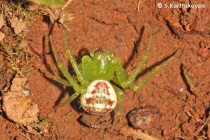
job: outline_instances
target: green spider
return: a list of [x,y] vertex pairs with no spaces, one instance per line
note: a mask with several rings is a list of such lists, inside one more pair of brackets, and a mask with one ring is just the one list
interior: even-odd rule
[[146,51],[146,55],[140,60],[137,66],[130,75],[127,74],[120,59],[115,57],[113,53],[106,51],[105,52],[95,51],[90,52],[90,55],[84,55],[81,60],[80,64],[77,63],[72,53],[69,49],[68,41],[65,29],[64,32],[64,44],[67,56],[73,68],[76,75],[75,77],[71,76],[67,69],[63,65],[60,60],[53,44],[52,35],[50,35],[50,42],[55,59],[58,67],[61,72],[67,80],[64,80],[47,72],[43,72],[45,76],[54,80],[61,84],[68,86],[72,86],[75,91],[70,97],[69,99],[64,102],[64,104],[71,103],[75,99],[80,96],[80,104],[83,109],[87,112],[91,114],[102,115],[112,112],[115,108],[118,101],[119,105],[117,115],[120,116],[122,112],[122,108],[124,97],[123,89],[129,88],[135,91],[142,89],[153,76],[171,61],[174,57],[176,53],[167,60],[158,66],[157,66],[141,81],[137,84],[135,84],[135,80],[141,70],[147,61],[149,56],[149,52],[152,42],[151,37],[150,37],[148,46]]

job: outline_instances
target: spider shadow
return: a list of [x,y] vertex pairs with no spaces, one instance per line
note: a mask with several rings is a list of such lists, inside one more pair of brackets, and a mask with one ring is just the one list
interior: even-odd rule
[[[138,57],[137,58],[138,50],[139,46],[140,48],[140,43],[142,42],[143,34],[145,30],[145,26],[143,26],[140,31],[139,39],[135,42],[134,41],[134,46],[132,52],[132,53],[128,59],[128,60],[124,65],[125,69],[126,68],[130,65],[134,67],[135,68],[136,66],[137,65],[133,66],[136,62],[137,61],[134,61],[136,55],[136,60]],[[177,52],[174,52],[174,53],[167,57],[162,59],[162,60],[158,62],[153,64],[149,67],[141,71],[140,72],[137,76],[136,79],[138,79],[143,76],[147,73],[148,73],[152,70],[157,66],[168,60],[171,56],[172,56]],[[158,32],[154,33],[151,35],[153,36]],[[137,63],[140,61],[139,59]],[[146,51],[145,54],[146,56]]]
[[164,58],[158,62],[155,63],[150,66],[151,67],[146,68],[141,72],[137,75],[136,79],[138,79],[143,76],[150,72],[156,67],[160,65],[166,61],[171,57],[175,55],[174,54],[177,52],[175,50],[175,52],[168,56]]
[[[74,89],[72,88],[74,87],[67,86],[61,85],[63,84],[57,83],[58,82],[52,80],[52,79],[46,77],[46,79],[50,81],[51,83],[59,88],[61,92],[58,94],[60,94],[56,101],[54,103],[54,108],[56,109],[57,107],[61,107],[58,105],[61,105],[64,101],[65,103],[66,98],[63,102],[63,98],[64,99],[66,94],[69,94],[69,98],[68,96],[69,99],[73,93],[75,93]],[[79,103],[79,98],[77,98],[70,103],[68,104],[76,111],[80,111],[78,112],[82,111]],[[65,77],[61,74],[59,72],[59,77],[63,79],[65,79]]]
[[[55,107],[60,104],[62,100],[66,94],[67,92],[69,95],[69,99],[71,96],[71,95],[75,93],[75,92],[74,88],[70,86],[65,86],[67,87],[63,90],[62,91],[59,97],[55,102]],[[70,105],[73,109],[74,108],[75,111],[80,112],[84,112],[84,111],[81,107],[79,99],[79,97],[78,97],[70,103]],[[88,50],[86,49],[82,49],[78,52],[78,56],[79,57],[75,58],[77,63],[80,64],[81,62],[82,56],[86,55],[87,53],[88,55]],[[76,75],[72,66],[69,60],[68,63],[68,67],[67,65],[68,69],[69,75]],[[59,77],[61,77],[61,78],[66,80],[65,76],[63,76],[63,75],[58,68],[59,72]],[[54,62],[56,65],[55,59],[54,57]]]
[[134,46],[132,52],[132,53],[128,59],[128,60],[124,65],[124,66],[126,69],[129,65],[131,61],[132,63],[132,61],[136,55],[137,53],[138,55],[138,48],[140,45],[143,35],[143,33],[145,29],[145,27],[143,26],[140,31],[140,35],[138,40],[135,42],[134,41]]
[[[56,67],[58,73],[59,74],[55,75],[52,68],[48,65],[49,63],[46,58],[48,54],[51,57],[53,62],[50,62],[56,65],[56,61],[52,51],[51,45],[48,39],[47,42],[46,42],[45,35],[42,39],[43,45],[42,43],[43,53],[44,51],[43,59],[43,63],[45,66],[45,70],[50,73],[62,79],[66,80],[65,76],[61,73],[57,66]],[[62,103],[62,100],[65,96],[68,91],[70,97],[74,92],[75,92],[73,88],[74,87],[66,86],[65,86],[53,80],[52,79],[45,76],[44,76],[45,78],[54,85],[58,87],[62,92],[61,92],[59,97],[58,98],[55,102],[54,104],[54,108],[58,106]],[[79,104],[78,99],[74,99],[76,100],[72,101],[70,105],[77,111],[80,111],[81,109]],[[69,68],[67,69],[70,75],[75,75],[74,71],[70,63],[68,62],[69,63],[67,67]],[[47,45],[51,48],[50,49],[49,52],[44,52],[45,48]],[[43,72],[40,71],[40,73],[42,73],[44,75]],[[83,51],[87,52],[85,50],[81,50]],[[81,60],[80,58],[79,56],[79,60]],[[46,45],[44,44],[48,44]],[[81,52],[83,53],[85,52]]]
[[[66,90],[64,90],[56,101],[55,104],[55,106],[59,105],[61,101],[64,97],[64,96],[66,93],[67,91],[69,95],[69,98],[74,92],[75,94],[75,92],[74,88],[69,86],[70,87],[66,87]],[[81,106],[80,104],[79,97],[78,97],[70,103],[70,105],[73,109],[74,107],[74,110],[80,112],[84,112],[84,111]],[[88,50],[84,48],[85,49],[82,49],[79,51],[77,56],[78,56],[77,58],[74,56],[76,60],[76,61],[79,65],[81,62],[82,56],[87,55],[88,55]],[[76,75],[72,66],[69,60],[68,62],[68,71],[71,76],[74,75]],[[60,72],[60,77],[62,77],[62,79],[67,79],[61,74]],[[55,62],[55,59],[54,60]]]
[[[44,64],[45,68],[44,70],[45,70],[53,75],[57,77],[59,77],[63,79],[66,79],[61,73],[59,69],[57,68],[59,67],[56,67],[59,72],[58,76],[57,74],[56,76],[53,71],[54,71],[48,64],[51,62],[48,62],[46,57],[49,56],[52,58],[53,62],[53,64],[57,65],[56,64],[56,63],[52,50],[51,44],[49,40],[49,36],[52,34],[53,28],[54,25],[50,25],[50,19],[48,16],[44,16],[43,21],[44,22],[48,24],[48,26],[50,26],[50,29],[47,36],[48,37],[44,36],[42,38],[42,48],[41,52],[43,52],[42,57],[43,55],[43,58],[41,62],[43,66]],[[46,78],[46,80],[47,80],[55,86],[59,88],[62,91],[60,96],[59,97],[55,102],[54,107],[60,104],[62,99],[63,99],[66,93],[66,92],[71,91],[69,92],[74,93],[74,91],[72,87],[66,87],[66,88],[61,84],[55,81],[50,78],[46,77],[42,71],[41,71],[39,67],[38,69],[42,76]],[[49,52],[45,52],[45,50],[49,50],[45,48],[48,47],[50,47]]]
[[[145,26],[143,26],[140,31],[139,35],[139,39],[135,42],[134,41],[134,46],[132,50],[132,52],[129,58],[128,57],[128,61],[123,64],[125,65],[123,65],[125,69],[130,65],[132,66],[135,68],[137,66],[133,66],[133,65],[137,62],[133,60],[138,58],[137,56],[139,51],[138,50],[142,41],[143,35],[143,34],[145,31]],[[139,73],[137,77],[135,78],[137,79],[142,76],[146,73],[151,69],[153,69],[151,68],[149,69],[147,69]]]
[[[44,51],[46,46],[49,46],[50,48],[49,52],[45,53],[44,57],[43,62],[45,66],[47,71],[55,76],[65,80],[68,81],[66,78],[60,71],[57,66],[56,68],[58,72],[58,74],[56,75],[52,73],[54,73],[52,68],[48,65],[49,63],[48,61],[47,63],[46,55],[50,55],[53,61],[53,64],[57,65],[56,62],[55,58],[52,51],[52,47],[50,42],[48,38],[48,41],[45,36],[42,39],[43,45],[42,43],[43,49],[43,53]],[[65,86],[49,78],[45,76],[45,78],[55,85],[56,86],[62,91],[60,94],[60,95],[56,101],[55,100],[54,109],[62,103],[62,100],[68,92],[70,97],[75,92],[73,88],[74,87],[69,86]],[[70,103],[70,104],[74,109],[75,110],[80,112],[83,111],[79,103],[78,98],[77,98]],[[76,58],[76,62],[80,64],[81,63],[81,59],[84,55],[88,54],[88,50],[86,49],[81,49],[78,53],[78,57]],[[67,69],[69,73],[70,76],[75,75],[75,73],[73,68],[69,60],[68,62]],[[53,26],[51,26],[48,36],[52,34]],[[65,49],[64,46],[63,49]]]
[[[68,93],[70,97],[73,93],[75,93],[74,89],[72,88],[74,87],[69,86],[65,86],[60,83],[57,82],[53,80],[52,79],[45,76],[44,76],[47,80],[55,86],[58,87],[61,92],[60,94],[59,92],[60,95],[57,99],[54,104],[54,108],[55,108],[61,104],[62,104],[63,97],[64,98],[66,97],[64,96]],[[44,60],[44,64],[46,68],[45,67],[46,71],[47,71],[52,74],[55,75],[55,76],[60,78],[66,80],[65,76],[62,74],[58,68],[57,66],[56,68],[58,72],[58,73],[56,76],[53,71],[53,70],[48,64],[47,60],[45,58]],[[76,99],[72,101],[70,105],[71,106],[75,109],[74,110],[78,111],[79,107],[78,109],[77,106],[80,106],[78,102],[78,99]],[[53,59],[53,64],[57,65],[56,64],[56,62],[54,56],[52,52],[49,52],[48,55],[52,55],[51,56]],[[72,68],[69,65],[68,67],[68,71],[71,76],[74,73]]]

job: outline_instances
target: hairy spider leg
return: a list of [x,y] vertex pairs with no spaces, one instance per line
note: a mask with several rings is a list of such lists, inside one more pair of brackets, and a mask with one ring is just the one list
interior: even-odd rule
[[128,88],[129,87],[134,91],[136,91],[142,89],[154,75],[158,72],[165,66],[175,57],[178,52],[177,50],[171,57],[161,64],[157,66],[141,81],[136,85],[134,82],[139,73],[147,61],[150,53],[150,48],[152,44],[152,36],[150,36],[149,43],[146,51],[146,55],[141,59],[137,66],[131,74],[132,75],[128,76],[123,67],[121,62],[119,60],[115,60],[116,66],[116,74],[119,84],[120,85],[124,88]]
[[179,50],[178,50],[173,54],[171,54],[173,55],[161,64],[157,66],[145,77],[143,79],[140,83],[139,81],[139,84],[135,85],[134,83],[132,86],[129,87],[134,91],[136,91],[142,89],[154,75],[158,72],[170,62],[179,52]]
[[116,117],[114,121],[114,124],[117,123],[120,118],[121,115],[123,110],[123,105],[124,97],[124,93],[121,89],[114,85],[112,85],[116,93],[119,95],[118,100],[118,109]]
[[145,64],[149,56],[149,52],[152,40],[151,42],[151,38],[153,37],[150,37],[149,44],[146,51],[146,55],[141,59],[137,66],[131,74],[129,77],[128,75],[124,68],[123,67],[123,66],[120,60],[116,59],[115,58],[114,62],[116,65],[116,74],[118,82],[119,85],[123,87],[121,88],[127,88],[134,84],[135,79]]
[[146,54],[139,62],[137,66],[125,82],[121,84],[125,87],[130,87],[130,85],[132,85],[134,83],[135,79],[139,73],[140,72],[147,61],[150,53],[150,49],[152,45],[152,35],[150,35],[149,42],[146,52]]
[[39,70],[47,77],[63,85],[70,86],[71,86],[71,85],[68,81],[58,77],[45,70],[41,69]]
[[[60,78],[54,75],[49,72],[42,70],[40,71],[45,74],[45,76],[63,85],[70,86],[72,85],[67,81]],[[69,97],[71,98],[69,98],[59,105],[60,106],[66,105],[66,104],[70,103],[80,95],[80,94],[76,92]]]
[[73,87],[77,93],[85,93],[86,91],[86,89],[82,88],[76,81],[69,73],[68,70],[65,69],[60,60],[53,44],[52,37],[52,35],[50,35],[50,42],[54,56],[55,57],[56,63],[59,69],[62,73],[67,79],[71,85],[72,87],[73,85]]
[[90,56],[93,57],[94,57],[96,51],[98,51],[98,48],[94,48],[94,49],[90,51]]
[[[82,85],[88,85],[88,81],[86,81],[82,75],[82,74],[76,61],[74,56],[72,55],[71,50],[70,52],[68,45],[69,47],[69,44],[66,31],[64,30],[63,29],[64,43],[64,44],[67,56],[68,56],[69,61],[70,61],[73,68],[76,74],[77,78],[81,84]],[[83,93],[82,91],[81,93]]]
[[89,76],[89,71],[90,71],[92,70],[88,69],[89,61],[90,63],[91,59],[88,55],[84,55],[82,58],[82,66],[81,64],[82,70],[84,70],[82,73],[84,78],[88,81],[90,82],[90,77],[89,79],[90,74]]
[[116,57],[113,61],[115,64],[116,75],[117,81],[115,79],[114,81],[118,83],[116,84],[119,84],[122,88],[126,88],[125,87],[123,84],[126,80],[128,78],[128,74],[127,73],[123,67],[123,65],[121,61],[122,60],[120,60],[117,58]]
[[61,106],[64,105],[69,104],[70,103],[80,95],[81,94],[76,92],[69,97],[71,98],[69,98],[62,103]]
[[124,94],[124,93],[121,89],[114,85],[112,85],[116,93],[119,95],[118,98],[119,107],[117,108],[119,108],[117,114],[118,117],[122,114],[123,108]]

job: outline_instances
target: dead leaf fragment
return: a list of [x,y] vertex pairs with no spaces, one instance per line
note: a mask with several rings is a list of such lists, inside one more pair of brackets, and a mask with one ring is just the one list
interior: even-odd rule
[[123,128],[122,128],[120,132],[126,137],[130,136],[135,140],[139,139],[146,140],[158,140],[158,139],[145,133],[140,130],[135,130],[131,128],[125,127]]

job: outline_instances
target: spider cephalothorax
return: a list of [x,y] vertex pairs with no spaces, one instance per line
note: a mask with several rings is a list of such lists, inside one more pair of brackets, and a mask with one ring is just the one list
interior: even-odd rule
[[43,72],[46,76],[64,85],[71,86],[74,88],[75,92],[65,103],[69,103],[76,98],[80,96],[80,103],[83,109],[87,112],[91,114],[103,115],[108,113],[115,109],[117,102],[119,103],[119,107],[118,116],[122,113],[122,107],[124,96],[122,89],[129,88],[136,91],[144,87],[149,80],[159,71],[166,65],[169,63],[176,53],[167,60],[158,66],[157,66],[146,76],[136,85],[135,80],[141,70],[145,64],[149,56],[149,52],[152,42],[150,37],[148,46],[146,51],[146,55],[141,59],[136,67],[130,75],[127,74],[120,59],[116,58],[112,53],[107,51],[103,52],[94,51],[90,52],[90,55],[84,55],[81,60],[81,64],[77,64],[75,58],[69,49],[66,35],[66,31],[64,29],[64,44],[67,55],[76,75],[76,77],[71,76],[67,70],[61,63],[52,41],[52,36],[50,36],[50,42],[52,49],[57,65],[59,69],[67,80],[64,80],[60,78],[55,76],[48,72]]

